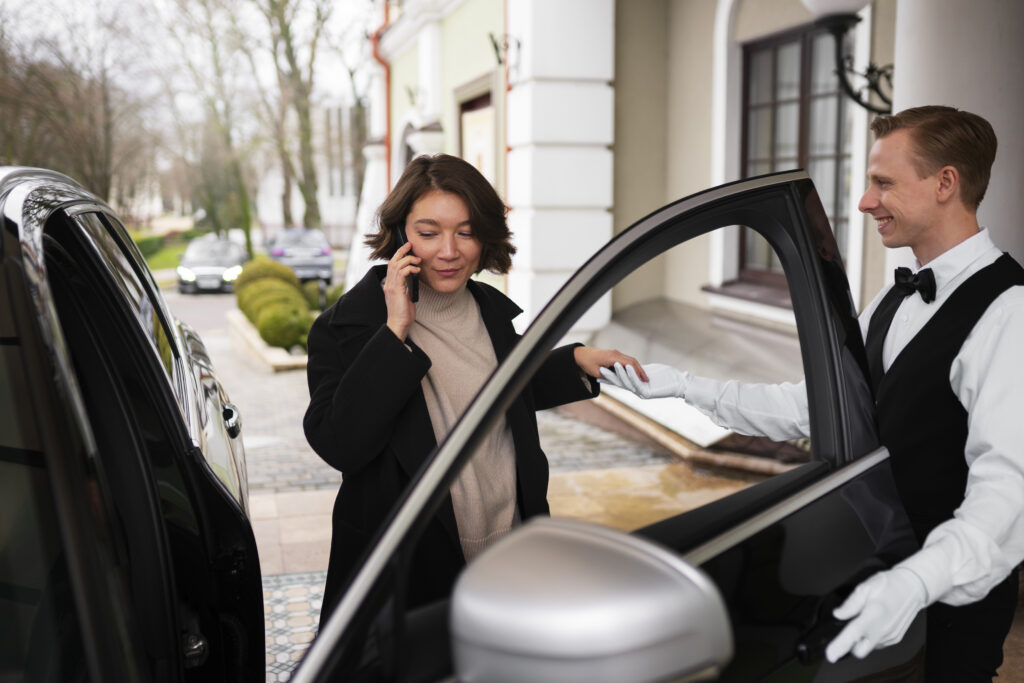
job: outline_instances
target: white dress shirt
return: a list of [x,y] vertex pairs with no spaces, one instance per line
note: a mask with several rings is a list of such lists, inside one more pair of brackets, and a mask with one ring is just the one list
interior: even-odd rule
[[[968,414],[968,433],[964,456],[969,469],[965,498],[951,519],[939,525],[927,536],[923,549],[900,564],[916,572],[926,587],[929,604],[938,601],[958,606],[980,600],[1024,559],[1024,287],[1015,286],[1002,293],[981,316],[952,363],[949,378],[951,388]],[[686,400],[722,426],[744,434],[761,435],[777,440],[810,436],[805,384],[747,384],[694,377],[686,391]],[[961,283],[1002,255],[984,229],[928,263],[936,279],[936,299],[927,305],[917,293],[907,297],[898,309],[882,346],[883,368],[887,371],[895,359]],[[858,318],[865,338],[870,318],[888,286],[870,303]]]

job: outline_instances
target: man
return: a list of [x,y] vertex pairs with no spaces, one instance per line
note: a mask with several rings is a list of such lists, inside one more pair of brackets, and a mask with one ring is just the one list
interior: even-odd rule
[[[1024,558],[1024,365],[1024,269],[994,246],[987,230],[978,226],[977,209],[985,193],[996,150],[996,137],[988,122],[976,115],[947,107],[927,106],[876,119],[871,126],[877,137],[869,156],[867,189],[858,208],[873,217],[885,247],[910,246],[917,261],[917,272],[897,268],[897,284],[877,297],[860,316],[876,400],[880,438],[890,452],[894,478],[923,549],[899,564],[864,581],[835,612],[836,618],[851,620],[827,648],[826,657],[833,662],[850,652],[861,659],[874,649],[899,642],[920,609],[929,606],[926,657],[926,681],[990,681],[1002,661],[1002,645],[1012,623],[1017,597],[1016,567]],[[725,427],[782,440],[810,435],[804,385],[749,385],[705,379],[662,365],[644,365],[650,382],[641,382],[629,368],[605,373],[605,380],[646,397],[680,396]]]

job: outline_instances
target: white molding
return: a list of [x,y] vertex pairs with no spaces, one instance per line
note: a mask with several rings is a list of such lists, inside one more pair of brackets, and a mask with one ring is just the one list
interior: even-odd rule
[[[734,0],[719,0],[716,9],[713,42],[712,125],[711,186],[717,186],[736,176],[739,156],[740,124],[739,114],[742,94],[741,51],[733,39],[739,3]],[[728,277],[729,268],[725,264],[726,255],[733,246],[731,240],[727,240],[726,231],[718,230],[710,234],[708,255],[709,261],[709,278],[713,286],[720,286]]]
[[391,61],[415,45],[424,26],[430,22],[443,19],[459,7],[466,0],[405,0],[401,16],[391,24],[384,33],[380,42],[380,52],[386,60]]
[[[855,105],[850,107],[851,114],[850,167],[850,183],[847,206],[847,218],[848,233],[845,248],[845,267],[855,308],[860,311],[864,276],[864,217],[858,209],[859,200],[865,190],[868,144],[868,111],[862,107]],[[870,59],[872,36],[872,10],[870,4],[860,12],[861,20],[857,25],[854,35],[854,63],[857,70],[863,72]]]

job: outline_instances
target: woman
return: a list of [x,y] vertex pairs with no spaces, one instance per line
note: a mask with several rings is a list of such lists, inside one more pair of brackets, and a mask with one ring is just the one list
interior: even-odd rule
[[[442,155],[414,158],[378,211],[378,231],[367,238],[373,258],[386,258],[317,319],[308,335],[310,403],[303,422],[306,436],[314,451],[345,476],[333,510],[333,535],[321,620],[332,610],[363,553],[412,476],[450,429],[495,367],[518,340],[511,321],[521,310],[496,289],[469,278],[484,269],[506,273],[514,251],[506,221],[507,208],[487,181],[473,166],[456,157]],[[617,362],[642,369],[635,360],[615,351],[572,345],[556,349],[500,423],[477,450],[450,489],[450,495],[419,540],[412,559],[406,607],[415,607],[447,596],[465,563],[527,517],[547,513],[548,464],[540,447],[535,411],[597,396],[600,370]],[[410,294],[409,276],[418,277],[418,299]]]

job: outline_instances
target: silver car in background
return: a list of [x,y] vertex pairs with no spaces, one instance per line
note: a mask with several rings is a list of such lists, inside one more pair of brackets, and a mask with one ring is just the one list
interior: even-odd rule
[[333,278],[333,256],[329,242],[321,230],[308,228],[293,228],[278,232],[267,241],[267,250],[270,258],[290,267],[301,281],[321,280],[330,285]]

